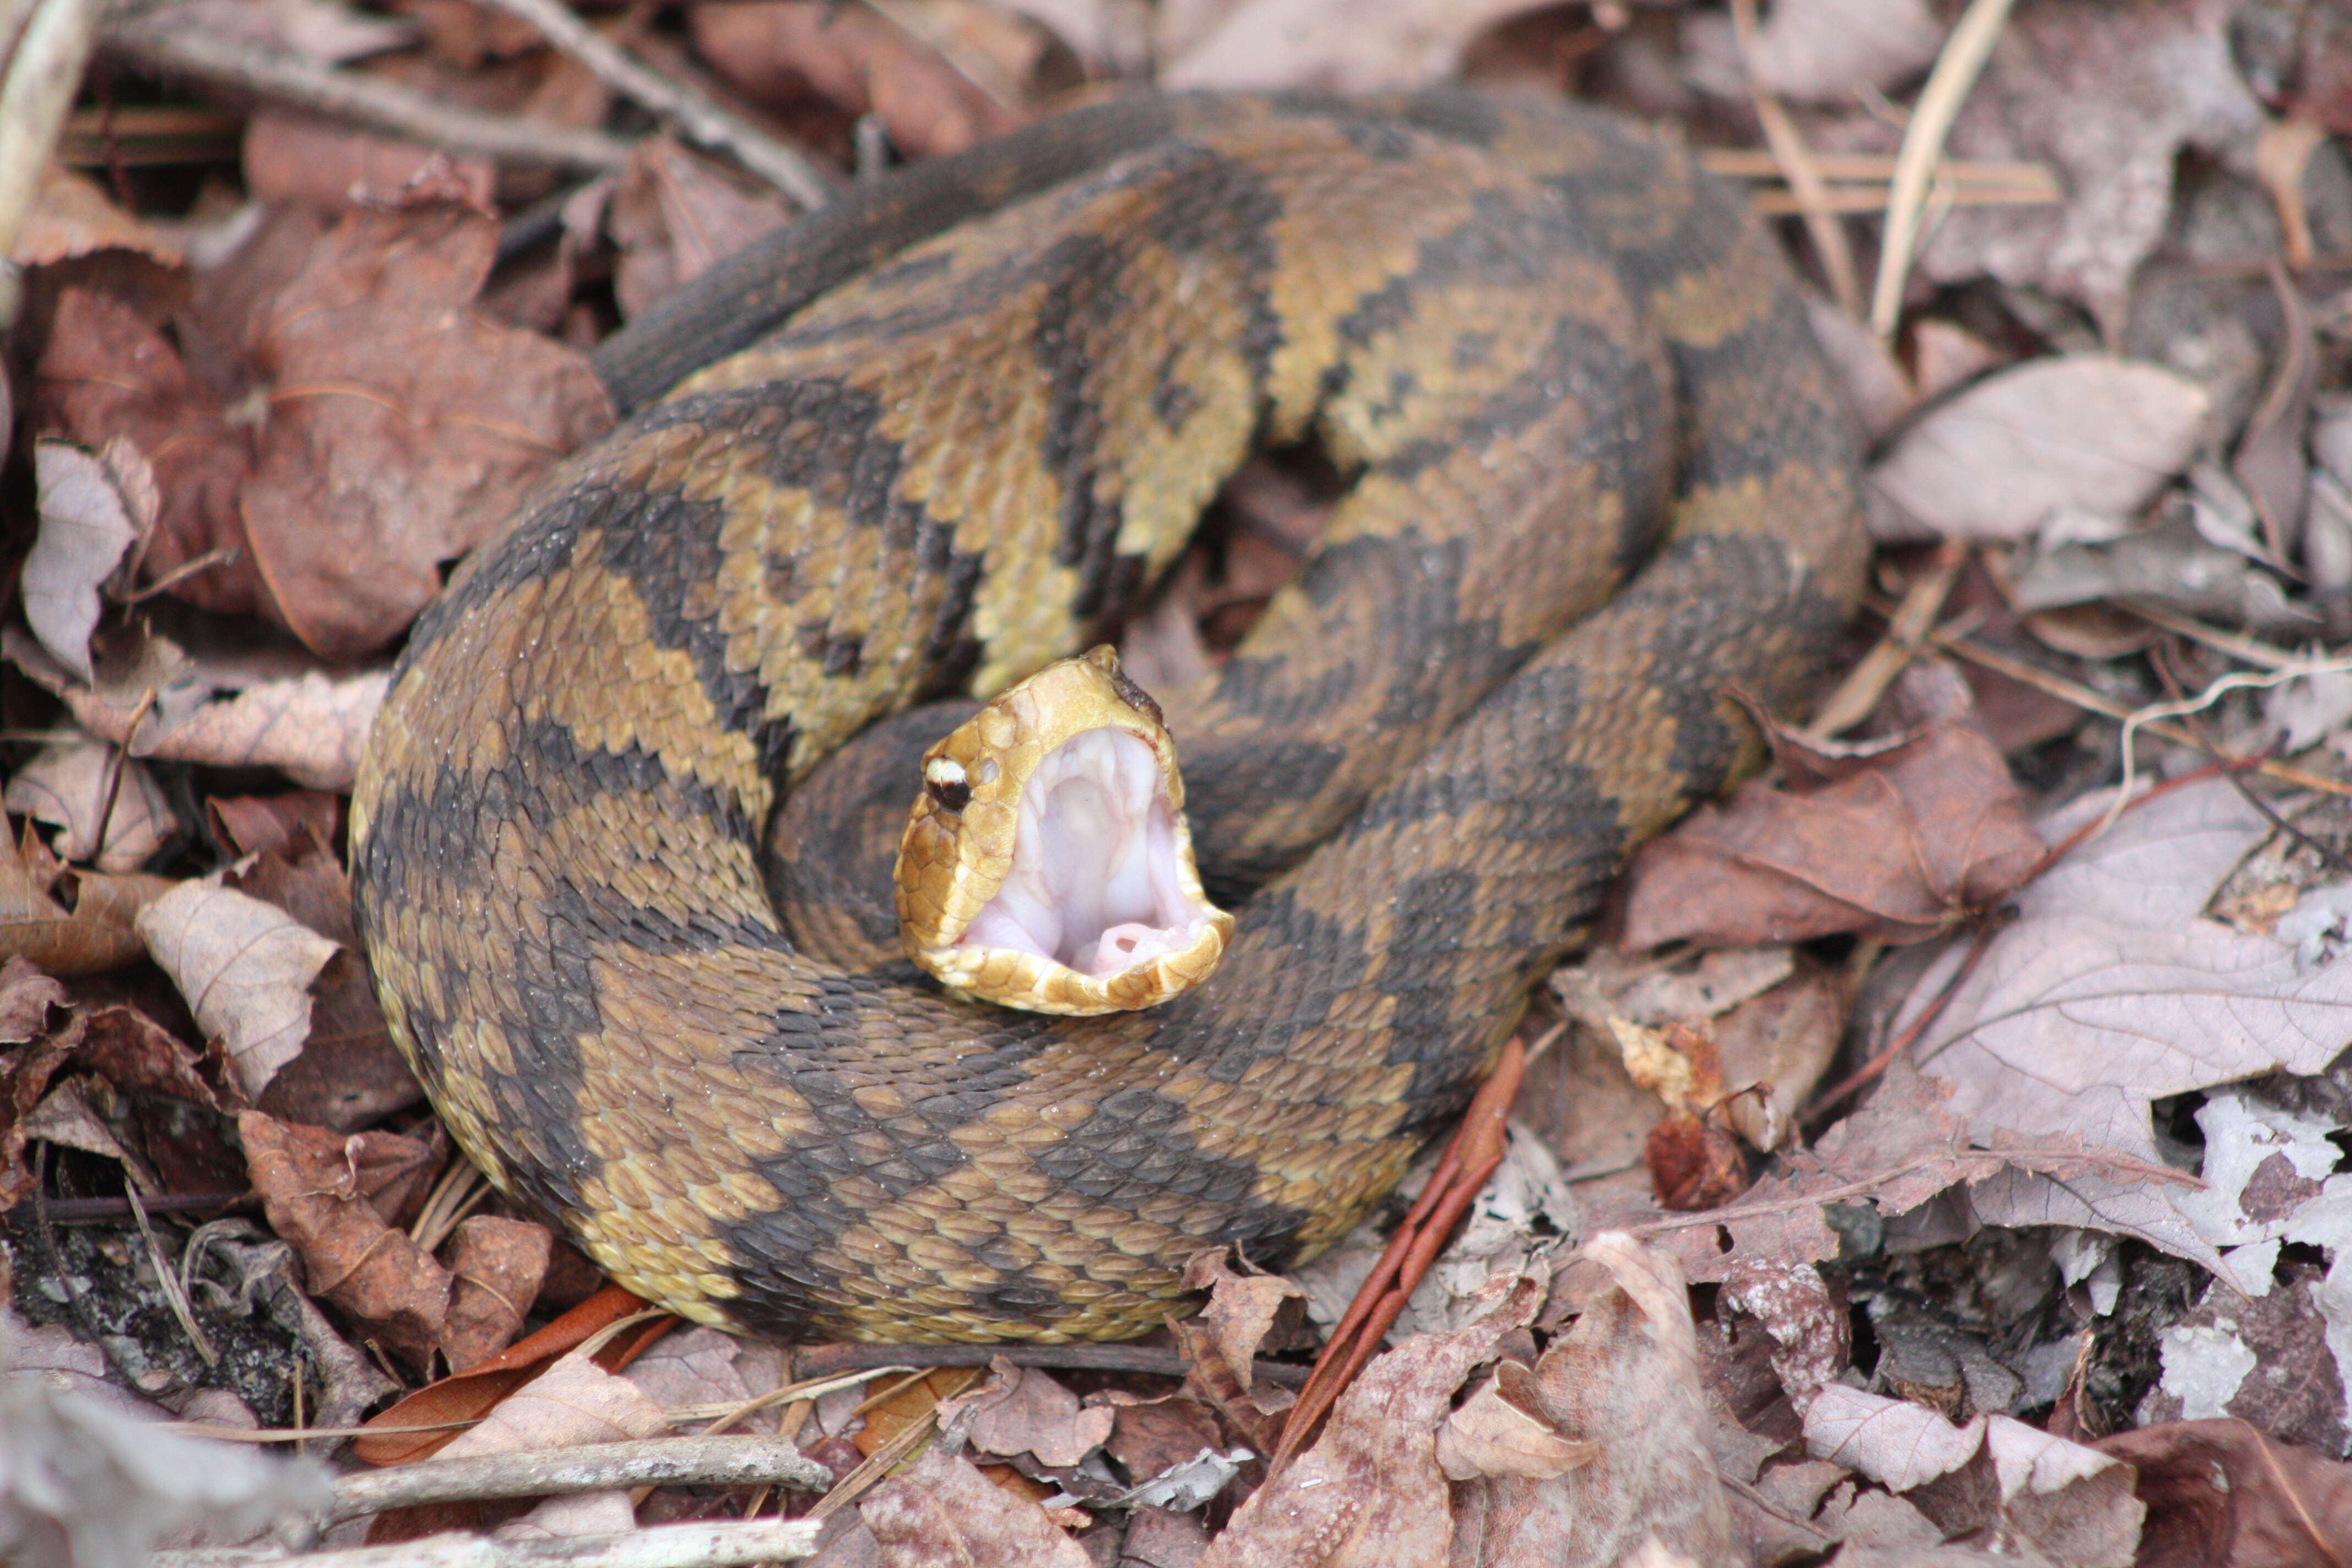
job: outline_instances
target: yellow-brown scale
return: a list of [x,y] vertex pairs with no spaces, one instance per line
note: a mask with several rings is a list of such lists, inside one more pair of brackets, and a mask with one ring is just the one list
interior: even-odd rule
[[[741,263],[636,336],[637,364],[677,364],[695,333],[737,342],[739,306],[776,316],[769,335],[703,369],[554,475],[420,622],[364,762],[352,814],[357,913],[390,1021],[457,1138],[503,1188],[559,1215],[621,1283],[695,1318],[751,1331],[894,1339],[1103,1338],[1144,1331],[1177,1307],[1184,1259],[1222,1241],[1273,1265],[1327,1246],[1389,1188],[1423,1137],[1466,1094],[1625,849],[1738,766],[1752,742],[1724,689],[1788,690],[1858,589],[1853,445],[1775,257],[1738,205],[1670,147],[1597,115],[1442,98],[1385,104],[1205,99],[1092,110],[908,180],[952,226],[887,187],[762,253],[789,279],[801,242],[826,283],[784,304]],[[1152,1013],[1055,1022],[952,1001],[909,973],[797,952],[766,899],[757,847],[776,796],[873,717],[958,687],[986,694],[1077,646],[1180,547],[1194,516],[1253,445],[1312,437],[1356,480],[1327,535],[1231,666],[1197,689],[1157,692],[1182,751],[1203,865],[1250,898],[1218,974]]]

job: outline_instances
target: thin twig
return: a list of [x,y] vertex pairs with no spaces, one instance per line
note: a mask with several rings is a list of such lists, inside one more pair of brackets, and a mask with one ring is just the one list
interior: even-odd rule
[[208,1367],[218,1365],[219,1353],[196,1322],[178,1270],[169,1265],[138,1194],[126,1173],[124,1179],[124,1195],[146,1247],[161,1289],[176,1320]]
[[465,1533],[446,1533],[391,1545],[361,1547],[288,1556],[269,1549],[237,1548],[158,1552],[150,1560],[152,1568],[736,1568],[755,1563],[801,1560],[814,1554],[818,1527],[814,1520],[706,1521],[655,1526],[612,1535],[515,1541]]
[[487,1197],[490,1189],[486,1176],[463,1153],[456,1155],[436,1184],[411,1228],[411,1238],[423,1252],[436,1252],[459,1223]]
[[[2055,204],[2063,198],[2054,194],[2002,186],[1977,187],[1937,184],[1934,197],[1938,210],[1987,206],[2043,205]],[[1890,209],[1891,194],[1883,186],[1835,184],[1825,186],[1819,198],[1820,211],[1844,216],[1875,214]],[[1793,193],[1769,189],[1753,193],[1749,199],[1752,209],[1762,217],[1801,216],[1807,209]]]
[[38,0],[0,79],[0,328],[14,323],[22,298],[19,272],[10,258],[96,42],[100,0]]
[[1731,15],[1753,104],[1770,151],[1790,187],[1839,310],[1850,318],[1860,319],[1862,301],[1851,243],[1836,216],[1830,210],[1826,186],[1797,126],[1778,96],[1759,80],[1754,65],[1759,52],[1756,0],[1731,0]]
[[436,1458],[340,1479],[325,1515],[329,1523],[397,1509],[490,1499],[560,1496],[644,1485],[785,1486],[803,1491],[821,1491],[835,1484],[827,1468],[802,1456],[793,1443],[771,1436],[680,1436],[580,1446],[569,1448]]
[[[939,1403],[877,1447],[864,1461],[843,1477],[809,1511],[805,1518],[818,1521],[856,1500],[930,1437],[937,1429]],[[976,1369],[942,1397],[942,1401],[962,1394],[980,1381],[981,1372]]]
[[[2193,698],[2147,705],[2126,715],[2119,741],[2123,773],[2116,802],[2102,818],[2097,833],[2105,833],[2132,797],[2137,762],[2132,742],[2137,731],[2166,719],[2185,717],[2201,712],[2232,690],[2270,689],[2294,679],[2324,674],[2352,673],[2352,658],[2301,664],[2259,675],[2240,671],[2223,675]],[[2193,729],[2183,731],[2189,745],[2208,750]],[[2233,761],[2216,753],[2217,762]]]
[[816,163],[713,101],[695,89],[658,72],[598,34],[559,0],[487,0],[488,4],[534,26],[556,47],[577,60],[608,86],[652,111],[697,145],[730,155],[748,170],[810,210],[824,205],[835,193],[835,181]]
[[1868,323],[1881,339],[1891,338],[1898,321],[1905,286],[1918,237],[1930,185],[1950,127],[1988,58],[2014,0],[1972,0],[1949,36],[1910,115],[1899,150]]
[[630,143],[593,130],[576,130],[483,112],[388,81],[332,68],[286,50],[251,43],[218,30],[191,27],[152,14],[110,20],[103,41],[160,74],[192,78],[341,120],[358,122],[456,155],[477,156],[509,163],[602,170],[618,168],[628,157]]
[[[2041,199],[2058,200],[2063,194],[2051,169],[2040,163],[1945,159],[1937,166],[1937,177],[1953,185],[2009,186],[2039,194]],[[1874,182],[1883,186],[1893,178],[1898,159],[1885,154],[1811,152],[1809,160],[1824,179],[1834,182]],[[1701,164],[1712,173],[1730,178],[1780,179],[1782,167],[1769,150],[1748,148],[1704,148],[1696,155]]]
[[[1929,637],[1936,646],[1979,666],[2033,687],[2071,704],[2117,721],[2129,721],[2137,710],[2125,703],[1998,649],[1980,645],[1969,638],[1939,630]],[[2352,797],[2352,784],[2268,759],[2248,759],[2242,765],[2291,784],[2341,797]],[[2195,745],[2194,738],[2177,725],[2150,719],[2137,726],[2148,733],[2182,744]]]
[[93,838],[93,856],[102,856],[108,843],[112,816],[118,803],[120,788],[131,755],[131,744],[139,727],[153,709],[158,699],[158,689],[151,684],[147,689],[125,729],[125,739],[117,744],[110,757],[105,795]]
[[1927,571],[1909,586],[1880,641],[1851,670],[1802,731],[1815,740],[1827,740],[1869,716],[1887,689],[1916,654],[1937,619],[1968,559],[1969,547],[1964,541],[1947,541],[1939,547]]

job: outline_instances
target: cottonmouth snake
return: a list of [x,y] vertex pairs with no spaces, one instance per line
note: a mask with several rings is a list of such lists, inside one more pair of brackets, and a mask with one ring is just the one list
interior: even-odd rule
[[[558,468],[418,622],[365,757],[352,816],[357,915],[388,1020],[454,1134],[503,1191],[560,1216],[621,1284],[692,1318],[751,1333],[914,1340],[1118,1338],[1177,1310],[1186,1258],[1220,1242],[1276,1268],[1329,1244],[1380,1198],[1485,1069],[1626,849],[1739,767],[1754,744],[1727,692],[1786,693],[1817,658],[1860,586],[1854,447],[1781,262],[1742,206],[1664,139],[1593,112],[1451,96],[1391,102],[1178,97],[1100,105],[876,185],[704,277],[599,356],[627,422]],[[1354,483],[1320,542],[1232,661],[1199,689],[1158,691],[1184,754],[1195,834],[1213,888],[1259,888],[1213,980],[1158,1010],[1056,1020],[952,1001],[903,963],[822,958],[765,896],[759,842],[775,800],[876,716],[943,691],[992,689],[1076,646],[1170,560],[1203,505],[1250,449],[1314,440]]]

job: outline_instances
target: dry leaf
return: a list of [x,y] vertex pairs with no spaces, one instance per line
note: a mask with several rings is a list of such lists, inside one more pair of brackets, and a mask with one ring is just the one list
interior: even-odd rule
[[1831,1383],[1802,1404],[1806,1446],[1816,1457],[1846,1466],[1907,1497],[1950,1536],[1997,1525],[2071,1568],[2131,1568],[2146,1509],[2135,1497],[2132,1468],[2091,1448],[2045,1434],[2003,1415],[1979,1415],[1959,1427],[1924,1406]]
[[1495,1281],[1475,1322],[1449,1333],[1415,1336],[1369,1363],[1354,1384],[1341,1395],[1317,1443],[1244,1501],[1202,1560],[1202,1568],[1374,1568],[1377,1564],[1443,1563],[1452,1533],[1444,1477],[1436,1458],[1436,1434],[1455,1391],[1506,1337],[1531,1321],[1543,1294],[1537,1281],[1517,1276]]
[[1751,67],[1759,85],[1793,99],[1826,102],[1851,98],[1860,93],[1890,90],[1932,64],[1941,47],[1945,30],[1923,0],[1777,0],[1759,28]]
[[[474,1427],[440,1450],[442,1458],[456,1458],[520,1451],[556,1450],[576,1446],[664,1436],[670,1430],[666,1412],[630,1382],[605,1370],[575,1351],[555,1361],[547,1370],[499,1403]],[[575,1494],[547,1500],[524,1517],[499,1528],[501,1538],[533,1539],[624,1532],[635,1526],[635,1515],[627,1491]],[[392,1533],[371,1531],[372,1542]]]
[[336,945],[271,905],[221,886],[217,876],[182,883],[141,911],[136,927],[155,963],[170,975],[208,1037],[222,1041],[247,1096],[259,1097],[278,1069],[299,1055],[311,1026],[310,984],[338,950]]
[[52,855],[28,824],[12,853],[0,853],[0,958],[24,957],[48,973],[62,975],[94,974],[132,961],[146,952],[135,919],[151,901],[177,886],[171,879],[133,874],[119,876],[72,871]]
[[[203,277],[181,331],[184,346],[212,379],[193,376],[178,351],[119,302],[68,291],[40,367],[44,399],[85,442],[125,435],[153,462],[165,501],[146,569],[163,574],[218,550],[235,557],[175,582],[173,592],[215,611],[259,610],[329,658],[351,659],[381,648],[438,590],[440,567],[488,534],[546,464],[610,426],[611,406],[582,356],[544,338],[494,323],[470,308],[494,258],[497,222],[480,211],[447,203],[351,212],[326,232],[300,208],[285,208],[226,265]],[[267,421],[230,417],[232,405],[267,408]]]
[[1919,941],[2008,896],[2043,854],[2002,756],[1972,719],[1964,682],[1944,667],[1913,667],[1897,695],[1930,717],[1921,727],[1863,748],[1822,749],[1785,730],[1773,732],[1786,788],[1759,782],[1743,786],[1726,807],[1702,806],[1674,831],[1642,848],[1623,882],[1616,942],[1625,948],[1644,949],[1682,938],[1719,948],[1792,942],[1846,931],[1885,942]]
[[950,153],[1017,128],[1027,118],[1015,98],[994,98],[932,47],[869,9],[832,6],[820,0],[730,0],[689,5],[688,23],[697,49],[730,84],[760,102],[784,106],[814,96],[852,117],[875,113],[888,129],[892,143],[911,157]]
[[1463,1489],[1451,1562],[1459,1568],[1598,1568],[1639,1562],[1652,1545],[1700,1563],[1719,1563],[1729,1545],[1729,1514],[1707,1439],[1715,1420],[1701,1387],[1696,1339],[1683,1273],[1671,1256],[1613,1231],[1589,1241],[1580,1257],[1605,1268],[1610,1282],[1587,1300],[1578,1321],[1544,1353],[1524,1390],[1530,1407],[1566,1439],[1598,1444],[1591,1462],[1549,1479],[1496,1478]]
[[258,1107],[281,1119],[350,1131],[420,1100],[423,1089],[390,1037],[352,923],[349,880],[335,855],[308,837],[293,858],[272,852],[261,855],[226,879],[234,889],[273,904],[310,930],[338,944],[340,950],[312,981],[310,1026],[299,1055],[277,1073]]
[[610,404],[582,357],[545,339],[491,322],[467,308],[488,274],[496,248],[496,220],[460,206],[438,205],[400,212],[354,211],[326,234],[251,327],[243,345],[274,394],[271,419],[241,501],[246,530],[272,591],[271,610],[309,646],[329,658],[355,658],[379,650],[438,592],[440,564],[461,555],[499,522],[541,468],[610,426]]
[[1558,1477],[1595,1458],[1603,1446],[1596,1441],[1565,1439],[1533,1408],[1537,1396],[1528,1386],[1534,1373],[1522,1363],[1506,1361],[1439,1428],[1435,1451],[1438,1464],[1448,1479],[1456,1482],[1509,1476],[1538,1480]]
[[95,739],[83,737],[48,742],[9,778],[5,794],[6,810],[64,828],[56,847],[66,860],[94,862],[102,872],[126,872],[142,866],[178,831],[179,825],[162,789],[142,763],[123,757],[116,746]]
[[264,110],[247,121],[240,162],[247,194],[254,200],[270,204],[300,203],[331,211],[369,203],[396,202],[404,187],[428,171],[468,192],[474,205],[488,207],[495,187],[496,170],[488,159],[453,159],[422,144],[356,130],[309,115]]
[[177,267],[184,258],[178,242],[120,209],[91,178],[50,162],[41,169],[30,207],[16,233],[11,259],[21,268],[47,266],[109,249],[131,250],[167,267]]
[[935,1443],[899,1474],[876,1486],[858,1505],[858,1512],[880,1546],[881,1563],[888,1568],[1093,1568],[1088,1554],[1050,1520],[1042,1507],[993,1484],[966,1459],[943,1451],[944,1444]]
[[1986,71],[1965,103],[1946,143],[1953,157],[2053,164],[2068,199],[2059,207],[1975,207],[1942,214],[1921,253],[1921,268],[1938,281],[1959,282],[1983,274],[2081,300],[2091,308],[2110,344],[2119,338],[2133,274],[2162,237],[2170,206],[2176,162],[2187,146],[2226,158],[2248,155],[2266,117],[2231,59],[2229,0],[2155,0],[2119,10],[2094,0],[2046,0],[2012,16]]
[[1020,1368],[1000,1358],[992,1363],[998,1385],[973,1398],[969,1435],[974,1448],[997,1456],[1034,1455],[1039,1463],[1050,1467],[1075,1467],[1109,1437],[1118,1413],[1108,1405],[1081,1407],[1078,1397],[1042,1370]]
[[1166,89],[1270,89],[1301,88],[1357,91],[1428,87],[1456,72],[1465,50],[1482,32],[1537,6],[1529,0],[1363,0],[1338,6],[1324,0],[1241,0],[1160,71],[1160,84]]
[[[2214,888],[2272,829],[2228,781],[2209,780],[2175,789],[2126,810],[2104,835],[2075,849],[2018,896],[2018,919],[1996,937],[1912,1049],[1922,1068],[1957,1086],[1952,1106],[1981,1139],[1996,1127],[2029,1137],[2055,1132],[2155,1161],[2147,1109],[2152,1100],[2268,1072],[2317,1073],[2352,1040],[2352,963],[2300,965],[2294,944],[2239,931],[2201,913]],[[2052,841],[2102,816],[2114,797],[2105,792],[2073,805],[2042,826]],[[1948,984],[1958,953],[1930,968],[1913,993],[1896,1028]]]
[[1754,1318],[1772,1342],[1771,1368],[1783,1391],[1793,1398],[1808,1394],[1844,1373],[1851,1358],[1851,1326],[1842,1290],[1834,1294],[1811,1263],[1775,1263],[1745,1259],[1727,1276],[1717,1298],[1719,1317],[1742,1314]]
[[423,1368],[437,1344],[450,1306],[451,1280],[446,1271],[403,1232],[389,1227],[363,1190],[354,1154],[364,1146],[360,1136],[348,1140],[322,1130],[283,1123],[257,1111],[245,1111],[237,1119],[254,1186],[262,1197],[272,1229],[301,1256],[310,1292],[331,1301],[411,1363]]
[[605,226],[621,251],[614,279],[614,297],[625,319],[634,319],[673,289],[708,270],[713,264],[789,221],[795,210],[773,191],[751,185],[718,163],[685,149],[665,136],[640,142],[622,172],[606,210]]
[[222,767],[268,767],[311,789],[349,790],[366,736],[389,685],[389,670],[339,670],[307,657],[245,659],[186,654],[160,634],[101,662],[95,686],[83,686],[18,628],[0,626],[0,651],[37,683],[59,695],[87,731],[119,745],[130,738],[134,719],[139,726],[132,755]]
[[2236,1420],[2200,1420],[2151,1426],[2105,1437],[2095,1445],[2100,1452],[2132,1466],[2137,1472],[2137,1495],[2147,1510],[2137,1568],[2339,1568],[2338,1543],[2352,1539],[2352,1465],[2274,1442],[2249,1424]]
[[86,684],[93,679],[88,643],[101,614],[100,588],[114,574],[128,551],[153,528],[159,504],[152,470],[131,444],[118,437],[100,455],[63,440],[42,440],[35,447],[39,531],[21,572],[20,587],[26,620],[46,648]]
[[2113,517],[2131,517],[2187,466],[2203,438],[2212,400],[2197,383],[2156,365],[2093,354],[2034,360],[1976,383],[1907,428],[1871,473],[1867,494],[1872,532],[1882,540],[1912,541],[1931,537],[2014,541],[2033,532],[2053,512],[2067,506]]
[[1187,1266],[1183,1281],[1188,1289],[1209,1289],[1211,1297],[1197,1317],[1213,1336],[1220,1352],[1244,1394],[1253,1386],[1254,1363],[1263,1342],[1286,1301],[1304,1299],[1307,1293],[1287,1278],[1277,1275],[1240,1275],[1229,1268],[1223,1247],[1196,1254]]
[[528,1221],[477,1215],[459,1222],[449,1242],[446,1267],[453,1284],[441,1342],[452,1371],[464,1371],[502,1352],[514,1339],[538,1294],[551,1254],[553,1236],[544,1226]]

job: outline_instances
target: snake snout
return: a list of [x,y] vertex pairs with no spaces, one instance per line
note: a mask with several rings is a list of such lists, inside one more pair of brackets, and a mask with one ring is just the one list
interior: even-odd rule
[[1115,655],[1106,648],[1051,666],[1003,695],[926,754],[925,784],[901,843],[897,893],[904,937],[915,960],[953,989],[1007,1005],[1054,1013],[1091,1014],[1153,1005],[1203,980],[1220,960],[1234,921],[1205,900],[1194,865],[1173,747],[1155,704],[1119,672]]

